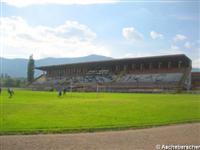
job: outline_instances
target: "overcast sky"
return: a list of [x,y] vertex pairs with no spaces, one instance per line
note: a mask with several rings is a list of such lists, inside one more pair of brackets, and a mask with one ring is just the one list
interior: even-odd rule
[[33,54],[35,59],[47,57],[76,57],[94,54],[109,56],[116,58],[133,57],[183,53],[190,57],[193,61],[193,66],[198,67],[200,64],[200,16],[200,3],[198,0],[170,1],[130,1],[110,0],[1,0],[0,36],[1,56],[8,58],[28,58],[30,54]]

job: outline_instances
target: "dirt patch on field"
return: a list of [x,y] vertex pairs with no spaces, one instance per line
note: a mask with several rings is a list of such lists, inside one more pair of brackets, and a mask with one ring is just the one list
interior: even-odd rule
[[59,134],[37,135],[18,135],[4,136],[0,136],[0,150],[139,150],[148,149],[146,150],[156,149],[156,145],[163,145],[161,144],[170,145],[189,145],[193,144],[196,145],[200,144],[200,123],[191,123],[193,124],[188,124],[168,126],[145,129],[118,131],[103,132],[91,133],[65,134]]

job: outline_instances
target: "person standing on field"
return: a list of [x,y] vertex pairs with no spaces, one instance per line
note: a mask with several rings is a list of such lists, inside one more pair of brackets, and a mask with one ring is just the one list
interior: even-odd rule
[[67,90],[66,86],[63,90],[63,95],[65,95],[67,91]]
[[9,99],[10,97],[11,99],[14,94],[14,91],[10,88],[8,88]]
[[59,90],[58,92],[58,96],[61,97],[62,95],[62,90]]

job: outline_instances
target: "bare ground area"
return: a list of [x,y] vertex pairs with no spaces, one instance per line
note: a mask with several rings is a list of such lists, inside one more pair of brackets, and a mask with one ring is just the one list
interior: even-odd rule
[[170,144],[189,145],[193,144],[196,145],[200,145],[200,123],[193,123],[191,124],[187,124],[177,125],[158,127],[146,129],[141,129],[121,131],[111,131],[105,132],[87,133],[65,134],[58,134],[36,135],[20,135],[0,136],[0,150],[147,150],[156,149],[156,145],[159,144],[172,145]]

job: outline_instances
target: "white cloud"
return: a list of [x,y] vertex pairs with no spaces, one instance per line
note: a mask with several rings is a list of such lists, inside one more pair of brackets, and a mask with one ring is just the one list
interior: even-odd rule
[[161,55],[165,55],[178,54],[182,54],[185,52],[181,51],[181,50],[178,46],[174,45],[171,45],[169,48],[163,49],[158,50],[157,53],[159,53]]
[[177,35],[173,38],[174,42],[183,41],[187,39],[188,38],[184,35],[178,34],[175,34]]
[[118,58],[133,58],[142,57],[155,56],[154,54],[145,52],[136,52],[132,53],[127,53],[121,57]]
[[179,50],[179,47],[175,45],[171,45],[170,51],[171,50]]
[[163,39],[164,37],[162,34],[154,31],[151,31],[150,34],[151,38],[154,39]]
[[131,41],[137,42],[138,41],[142,41],[143,39],[143,35],[134,28],[132,27],[127,27],[122,29],[122,34],[125,39]]
[[178,14],[174,15],[174,14],[170,16],[174,17],[176,19],[183,21],[198,21],[199,19],[198,13],[197,15],[192,14],[194,15],[188,14]]
[[2,0],[2,2],[4,2],[8,4],[8,5],[12,5],[18,7],[24,7],[32,5],[37,5],[52,4],[69,5],[78,4],[83,5],[96,4],[113,3],[119,2],[119,0]]
[[192,44],[191,43],[187,41],[186,43],[185,41],[184,47],[188,49],[191,49],[192,48]]
[[171,46],[168,50],[169,54],[183,54],[184,52],[180,49],[181,48],[175,45],[171,45]]
[[67,21],[63,24],[54,28],[46,26],[38,26],[32,27],[24,20],[20,17],[2,17],[0,20],[0,32],[2,36],[0,38],[0,45],[3,45],[3,57],[27,57],[33,53],[35,58],[48,57],[75,57],[88,55],[92,54],[96,54],[110,56],[110,51],[106,48],[104,46],[100,46],[95,42],[96,34],[87,27],[87,26],[75,21]]
[[193,61],[192,62],[192,67],[195,68],[200,68],[200,58],[197,59]]

